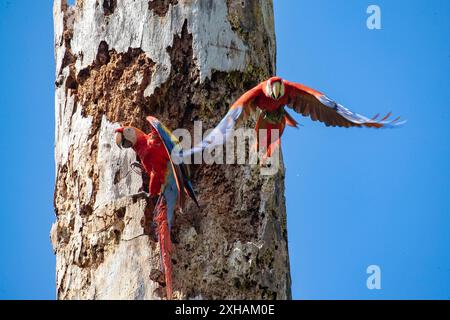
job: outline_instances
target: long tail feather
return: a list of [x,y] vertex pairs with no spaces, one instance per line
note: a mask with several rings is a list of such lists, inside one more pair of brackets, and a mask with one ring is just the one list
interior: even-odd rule
[[169,222],[167,216],[167,206],[163,196],[161,196],[156,208],[155,207],[156,213],[154,220],[157,225],[157,229],[158,239],[160,247],[162,265],[165,277],[167,299],[170,300],[173,298],[172,283],[172,264],[171,260],[172,246],[170,235]]
[[[280,140],[283,133],[285,127],[285,123],[283,121],[275,124],[265,120],[264,116],[261,114],[257,122],[255,129],[257,133],[257,145],[258,151],[263,151],[262,160],[265,161],[267,157],[271,157],[275,150],[280,147]],[[272,130],[278,130],[278,137],[272,136]],[[264,129],[267,130],[265,136],[260,134],[260,129]]]
[[380,121],[386,121],[392,114],[392,112],[389,112],[386,116],[381,119]]

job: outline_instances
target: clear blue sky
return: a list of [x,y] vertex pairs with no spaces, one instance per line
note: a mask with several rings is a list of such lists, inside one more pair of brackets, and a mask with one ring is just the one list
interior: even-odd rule
[[[303,299],[329,298],[337,299],[354,298],[370,299],[385,298],[450,298],[450,110],[450,2],[443,0],[417,1],[330,1],[276,0],[275,10],[278,51],[278,74],[292,81],[302,82],[324,92],[352,110],[368,115],[391,110],[409,120],[404,129],[385,131],[330,128],[296,116],[305,127],[285,131],[283,146],[287,171],[286,175],[289,239],[294,298]],[[54,78],[52,1],[0,0],[0,117],[3,127],[0,163],[1,220],[0,227],[0,298],[36,298],[53,299],[55,295],[55,262],[49,239],[50,225],[54,221],[53,204],[54,163],[53,156],[54,126]],[[366,289],[366,267],[373,264],[380,265],[382,272],[382,289],[373,291]],[[382,30],[367,30],[366,24],[368,4],[378,4],[382,11]]]

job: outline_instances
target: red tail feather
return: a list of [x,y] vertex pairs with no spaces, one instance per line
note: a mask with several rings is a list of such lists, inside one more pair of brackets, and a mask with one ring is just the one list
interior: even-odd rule
[[380,120],[381,121],[386,121],[392,114],[392,112],[389,112],[385,117]]
[[[260,151],[265,151],[262,157],[263,163],[267,157],[271,157],[274,152],[280,147],[280,140],[286,125],[286,117],[282,119],[282,121],[275,123],[268,121],[264,118],[263,114],[261,114],[257,122],[255,129],[257,133],[257,147],[263,149]],[[278,138],[271,135],[276,133],[271,130],[278,130]],[[259,131],[262,129],[266,129],[266,134],[260,134],[263,133]]]
[[171,259],[172,245],[170,236],[170,232],[168,224],[167,215],[167,209],[166,204],[164,199],[163,201],[159,201],[158,207],[156,209],[156,215],[154,219],[157,225],[157,231],[160,247],[162,263],[164,271],[166,286],[167,299],[171,300],[173,296],[172,291],[172,264]]

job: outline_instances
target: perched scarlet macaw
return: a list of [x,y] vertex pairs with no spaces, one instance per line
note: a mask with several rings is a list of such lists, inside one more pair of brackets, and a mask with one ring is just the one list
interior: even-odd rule
[[[317,91],[301,84],[290,82],[279,77],[272,77],[248,91],[235,101],[228,112],[215,129],[196,147],[182,154],[186,156],[203,150],[207,147],[217,145],[225,142],[229,132],[238,120],[247,118],[251,112],[259,108],[261,112],[255,129],[267,129],[267,146],[266,155],[270,156],[274,148],[280,144],[279,138],[271,142],[271,129],[278,129],[280,138],[286,125],[297,127],[297,123],[286,111],[284,106],[288,106],[304,116],[310,116],[312,120],[323,122],[326,126],[351,127],[392,128],[400,125],[405,122],[398,122],[399,117],[389,122],[390,113],[377,122],[378,115],[370,119],[349,110]],[[224,139],[218,138],[219,134]]]
[[127,126],[116,129],[116,144],[121,148],[132,148],[140,158],[142,167],[148,174],[150,178],[149,189],[150,196],[159,196],[155,206],[153,218],[156,225],[156,231],[160,246],[162,267],[165,275],[167,298],[172,300],[172,283],[171,279],[172,265],[170,257],[172,246],[170,232],[174,217],[174,212],[177,206],[182,209],[186,198],[186,193],[198,205],[197,199],[188,175],[187,169],[184,164],[176,164],[172,161],[171,154],[178,142],[168,129],[154,117],[146,117],[152,127],[151,131],[148,135],[134,127]]

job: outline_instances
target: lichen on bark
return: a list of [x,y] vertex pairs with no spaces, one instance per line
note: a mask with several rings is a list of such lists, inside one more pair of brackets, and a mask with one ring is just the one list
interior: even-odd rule
[[[181,1],[143,0],[103,1],[99,8],[93,0],[78,0],[75,7],[69,7],[64,0],[54,0],[56,66],[56,162],[55,209],[57,220],[52,228],[51,236],[57,259],[57,294],[60,299],[86,298],[91,299],[164,299],[164,282],[160,273],[159,250],[146,225],[151,217],[146,200],[132,195],[145,187],[146,177],[133,172],[129,164],[137,158],[132,151],[117,150],[113,143],[113,131],[121,123],[128,123],[148,131],[145,116],[154,115],[169,127],[192,129],[194,121],[201,120],[205,129],[214,126],[226,112],[232,101],[255,84],[274,73],[275,61],[272,4],[267,0],[255,2],[249,11],[237,9],[232,1],[218,0]],[[284,196],[284,167],[274,176],[260,176],[258,166],[242,165],[194,165],[192,169],[192,178],[200,203],[200,210],[190,202],[183,213],[177,213],[172,233],[175,248],[173,256],[174,270],[173,278],[175,298],[290,299],[290,281]],[[149,30],[161,32],[159,42],[149,43],[157,38]],[[211,29],[211,39],[204,33]]]

